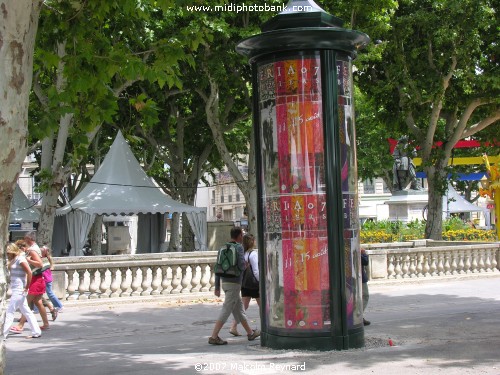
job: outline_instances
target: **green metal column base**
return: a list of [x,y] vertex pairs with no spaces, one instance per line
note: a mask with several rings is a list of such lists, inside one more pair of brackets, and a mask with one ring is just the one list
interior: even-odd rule
[[272,334],[265,332],[261,332],[261,344],[262,346],[280,350],[285,349],[314,350],[322,351],[356,349],[364,347],[364,328],[351,330],[348,336],[316,336],[312,337],[296,336],[283,336]]

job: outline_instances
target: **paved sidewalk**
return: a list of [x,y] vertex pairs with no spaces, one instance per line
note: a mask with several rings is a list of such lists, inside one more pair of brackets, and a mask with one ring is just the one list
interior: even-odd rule
[[[207,343],[221,304],[206,296],[196,301],[176,300],[150,302],[131,302],[124,304],[79,305],[67,303],[63,312],[41,339],[25,339],[29,332],[27,326],[23,335],[11,335],[7,340],[7,375],[49,374],[53,375],[128,374],[152,375],[169,374],[343,374],[448,374],[500,374],[500,275],[480,278],[389,284],[370,284],[371,297],[365,317],[373,322],[365,329],[366,349],[321,352],[273,350],[261,347],[259,339],[251,343],[244,337],[235,338],[228,334],[229,324],[224,327],[220,335],[230,343],[225,346],[212,346]],[[257,306],[253,303],[248,310],[252,326],[259,326]],[[390,337],[396,346],[387,345]]]

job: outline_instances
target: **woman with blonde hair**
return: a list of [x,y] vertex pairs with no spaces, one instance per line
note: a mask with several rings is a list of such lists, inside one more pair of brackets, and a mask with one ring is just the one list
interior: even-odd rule
[[26,318],[33,334],[28,338],[37,338],[41,337],[41,330],[34,314],[29,307],[26,298],[27,293],[32,280],[32,273],[23,251],[16,244],[9,243],[6,248],[6,252],[8,260],[8,268],[10,275],[10,283],[12,293],[6,313],[3,332],[4,338],[7,338],[9,331],[13,333],[20,333],[9,329],[14,319],[14,315],[18,308]]
[[[43,274],[41,273],[36,275],[32,275],[27,298],[28,305],[35,305],[39,312],[44,325],[39,328],[45,330],[49,329],[49,324],[46,311],[43,305],[42,298],[45,291],[45,282],[43,278]],[[41,258],[41,252],[39,253],[40,249],[36,246],[28,247],[28,244],[22,240],[17,240],[16,245],[25,252],[27,261],[32,269],[41,268],[43,267],[43,262]],[[21,318],[19,324],[11,328],[10,332],[22,332],[25,319]]]

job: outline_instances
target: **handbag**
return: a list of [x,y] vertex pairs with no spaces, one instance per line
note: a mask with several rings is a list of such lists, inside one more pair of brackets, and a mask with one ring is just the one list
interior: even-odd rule
[[40,275],[45,271],[51,267],[51,265],[48,259],[49,258],[42,258],[43,265],[40,267],[32,269],[32,275],[36,276]]
[[245,269],[243,274],[242,287],[243,288],[251,290],[259,290],[259,280],[256,279],[253,272],[252,267],[250,262],[248,262],[248,266]]

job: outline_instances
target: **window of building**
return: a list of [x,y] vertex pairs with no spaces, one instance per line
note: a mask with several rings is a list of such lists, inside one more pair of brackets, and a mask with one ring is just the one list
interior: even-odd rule
[[389,187],[387,185],[385,181],[386,180],[382,180],[383,186],[383,192],[385,193],[389,193],[391,192]]
[[241,219],[239,218],[243,217],[243,207],[239,206],[241,207],[235,207],[235,215],[236,219]]
[[363,183],[363,188],[364,194],[374,194],[375,192],[375,185],[373,180],[365,180]]
[[223,211],[223,217],[224,221],[232,221],[233,219],[233,211],[230,209]]
[[211,204],[215,204],[216,203],[215,200],[215,190],[212,190],[211,193],[211,197],[212,195],[211,200]]
[[224,203],[224,189],[222,186],[220,189],[220,203]]

